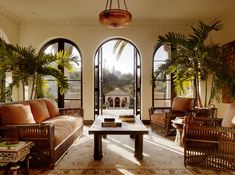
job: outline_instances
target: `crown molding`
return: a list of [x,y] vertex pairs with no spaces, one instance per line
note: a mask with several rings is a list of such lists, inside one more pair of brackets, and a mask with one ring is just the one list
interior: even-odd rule
[[[35,21],[24,21],[20,23],[20,27],[105,27],[101,25],[98,20],[50,20],[37,20]],[[170,20],[166,19],[166,20],[161,19],[153,20],[148,20],[145,19],[141,20],[133,20],[128,27],[140,27],[163,28],[170,28],[168,27],[177,28],[187,28],[191,25],[192,25],[199,21],[197,20]]]
[[21,24],[20,23],[20,20],[14,15],[8,11],[4,9],[1,7],[0,10],[0,17],[6,19],[6,20],[11,22],[17,25]]

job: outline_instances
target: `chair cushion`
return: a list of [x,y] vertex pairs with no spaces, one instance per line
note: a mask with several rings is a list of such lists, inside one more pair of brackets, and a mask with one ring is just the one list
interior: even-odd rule
[[59,109],[57,104],[55,100],[51,99],[44,99],[49,113],[50,115],[50,117],[54,117],[60,115]]
[[151,121],[156,123],[165,124],[165,113],[155,113],[150,116],[151,117]]
[[235,129],[235,124],[232,123],[233,117],[234,119],[235,111],[235,103],[232,103],[232,105],[231,103],[226,111],[224,116],[222,120],[221,126],[224,127],[234,127]]
[[232,123],[234,126],[235,124],[235,116],[233,116]]
[[81,117],[76,117],[65,115],[61,115],[63,116],[59,116],[45,120],[43,123],[53,123],[55,127],[55,133],[54,131],[55,137],[55,145],[57,145],[59,144],[74,131],[75,131],[75,129],[80,127],[83,123],[83,118]]
[[23,104],[10,104],[12,105],[7,105],[1,106],[0,111],[1,120],[3,125],[16,124],[34,123],[35,123],[35,121],[33,116],[29,105]]
[[31,100],[33,101],[29,101],[29,102],[31,109],[34,119],[37,123],[41,123],[43,121],[51,117],[50,116],[50,115],[47,108],[46,104],[44,100]]
[[180,111],[191,110],[193,106],[193,100],[192,98],[182,97],[175,97],[172,105],[172,110],[176,110]]

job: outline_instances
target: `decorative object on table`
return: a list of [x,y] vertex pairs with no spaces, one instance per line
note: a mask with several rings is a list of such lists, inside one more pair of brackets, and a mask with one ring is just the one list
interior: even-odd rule
[[[100,23],[106,26],[111,27],[118,28],[126,26],[130,23],[132,18],[132,14],[127,10],[127,6],[125,0],[114,0],[116,3],[117,7],[113,7],[113,0],[107,0],[105,8],[106,9],[99,13],[99,19]],[[124,3],[120,3],[120,1],[122,2]],[[122,7],[123,4],[123,9]]]
[[104,127],[121,127],[122,126],[122,122],[121,121],[116,119],[116,118],[109,117],[105,117],[101,123],[101,126]]
[[123,122],[135,122],[135,116],[133,115],[119,115],[119,119]]

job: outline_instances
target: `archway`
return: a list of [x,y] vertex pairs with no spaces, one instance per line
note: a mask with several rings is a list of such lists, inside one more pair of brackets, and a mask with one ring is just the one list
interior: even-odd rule
[[[94,92],[95,100],[94,105],[95,111],[95,115],[110,114],[120,115],[121,113],[140,115],[140,106],[141,98],[140,100],[141,82],[141,67],[140,54],[138,50],[134,44],[127,40],[122,38],[116,38],[105,41],[99,47],[96,52],[95,59],[95,73],[94,77],[95,81],[95,87]],[[112,110],[110,107],[110,102],[107,98],[112,97],[114,103]],[[117,98],[120,101],[116,101]]]

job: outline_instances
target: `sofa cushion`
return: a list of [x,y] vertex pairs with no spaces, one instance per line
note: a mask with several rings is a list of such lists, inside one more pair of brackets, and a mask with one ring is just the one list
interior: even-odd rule
[[41,123],[43,121],[51,117],[50,116],[50,115],[47,108],[46,104],[44,100],[31,100],[33,101],[29,101],[29,102],[31,109],[34,119],[37,123]]
[[35,121],[33,116],[29,105],[21,104],[11,104],[9,105],[4,105],[0,107],[0,111],[1,121],[3,125],[16,124],[34,123],[35,123]]
[[192,98],[182,97],[175,97],[172,105],[172,110],[176,110],[181,111],[191,110],[193,106],[193,100]]
[[74,131],[76,131],[74,130],[81,127],[83,123],[83,118],[81,117],[76,117],[65,115],[63,115],[52,118],[48,119],[42,122],[43,123],[53,123],[55,127],[54,136],[55,134],[55,141],[54,139],[55,145],[61,144],[60,143]]
[[228,110],[226,110],[226,112],[222,120],[221,126],[224,127],[235,127],[235,126],[232,122],[233,119],[235,114],[235,103],[233,103],[229,105]]
[[60,115],[59,109],[57,104],[55,100],[51,99],[45,99],[45,101],[48,111],[50,115],[50,117],[54,117]]

